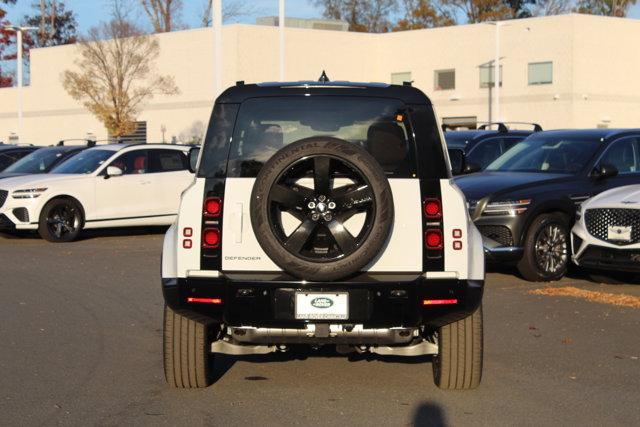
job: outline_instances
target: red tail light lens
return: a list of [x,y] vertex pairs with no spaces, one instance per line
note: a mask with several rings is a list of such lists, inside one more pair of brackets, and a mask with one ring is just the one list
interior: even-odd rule
[[439,199],[425,199],[423,208],[425,217],[429,219],[438,219],[442,217],[442,208],[441,203]]
[[210,248],[217,248],[220,244],[220,233],[219,229],[215,228],[204,229],[203,236],[203,246]]
[[438,229],[432,229],[425,232],[425,245],[427,249],[434,250],[441,250],[443,247],[443,238],[442,231]]
[[222,209],[222,199],[215,197],[209,198],[205,200],[204,208],[204,212],[205,216],[212,217],[217,217],[221,215]]
[[205,298],[187,297],[187,302],[192,303],[199,303],[218,304],[222,304],[222,299],[220,298]]
[[423,305],[448,305],[457,304],[459,300],[455,299],[439,299],[429,300],[425,299],[424,301],[423,299]]

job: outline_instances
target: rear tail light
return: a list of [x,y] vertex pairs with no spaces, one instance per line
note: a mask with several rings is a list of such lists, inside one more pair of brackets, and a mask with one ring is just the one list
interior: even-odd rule
[[203,247],[208,248],[217,248],[220,244],[220,232],[218,228],[206,228],[203,233]]
[[425,233],[425,245],[427,249],[432,250],[439,250],[443,249],[443,237],[441,229],[428,229]]
[[187,297],[187,302],[192,303],[199,303],[218,304],[222,304],[222,299],[220,298],[203,298],[191,297]]
[[424,300],[423,301],[423,305],[450,305],[457,304],[459,300],[455,299],[426,299]]
[[428,198],[424,200],[423,206],[423,210],[424,214],[427,219],[440,219],[442,216],[442,209],[441,200],[434,198]]
[[204,213],[205,217],[219,217],[222,211],[222,199],[217,197],[206,198],[204,205]]

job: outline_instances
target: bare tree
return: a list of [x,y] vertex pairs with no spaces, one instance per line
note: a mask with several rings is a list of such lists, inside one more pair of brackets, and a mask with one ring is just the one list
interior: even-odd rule
[[182,7],[182,0],[139,0],[142,7],[145,13],[148,17],[156,33],[169,32],[176,28]]
[[108,22],[90,30],[88,36],[77,44],[80,56],[76,63],[78,71],[67,70],[62,74],[63,86],[70,96],[80,102],[103,123],[111,135],[120,136],[129,134],[135,130],[135,119],[142,105],[156,94],[175,94],[179,92],[172,77],[157,75],[152,72],[156,60],[161,50],[157,40],[143,32],[133,24],[125,20],[115,18]]
[[[258,13],[259,9],[254,4],[250,4],[246,1],[233,0],[225,0],[222,5],[222,17],[223,21],[239,18],[252,15]],[[212,0],[206,0],[203,9],[201,22],[203,27],[211,26],[212,22],[211,20],[212,16]]]
[[620,17],[626,17],[630,7],[638,2],[635,0],[578,0],[576,10],[580,13],[584,13],[598,15]]
[[350,31],[365,32],[374,32],[376,33],[389,31],[392,27],[390,20],[390,16],[397,8],[397,0],[313,0],[314,4],[322,9],[324,18],[348,21],[350,27]]
[[531,8],[531,12],[532,16],[545,16],[558,15],[565,14],[571,12],[574,6],[574,0],[540,0]]

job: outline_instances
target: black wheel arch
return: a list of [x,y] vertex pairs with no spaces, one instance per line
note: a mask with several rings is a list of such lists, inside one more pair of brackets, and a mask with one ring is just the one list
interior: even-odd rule
[[524,219],[524,224],[521,226],[519,235],[517,240],[520,246],[524,245],[528,233],[531,225],[536,218],[544,214],[560,214],[566,218],[569,225],[569,230],[573,225],[575,214],[575,205],[569,198],[546,201],[536,205],[528,210]]

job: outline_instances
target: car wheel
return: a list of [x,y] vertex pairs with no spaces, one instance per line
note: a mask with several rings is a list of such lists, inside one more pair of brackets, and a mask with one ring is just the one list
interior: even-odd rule
[[38,232],[41,237],[47,241],[57,243],[70,242],[76,239],[82,229],[83,223],[83,217],[82,210],[77,202],[71,199],[65,198],[58,198],[50,201],[45,205],[41,212],[39,220]]
[[439,328],[437,333],[438,353],[433,359],[433,372],[435,384],[442,389],[450,389],[463,390],[476,388],[480,383],[482,375],[483,361],[483,325],[482,306],[480,305],[473,314],[463,319]]
[[560,214],[543,214],[534,219],[528,231],[525,241],[523,258],[519,261],[517,266],[521,275],[528,281],[553,281],[558,280],[564,276],[567,270],[569,245],[569,226],[564,216]]
[[635,273],[624,272],[606,271],[596,271],[588,270],[587,274],[590,280],[597,283],[617,285],[622,284],[630,284],[638,282],[639,275]]
[[182,316],[165,305],[164,312],[163,347],[163,356],[165,379],[170,386],[177,388],[203,388],[212,384],[213,360],[214,356],[211,352],[211,342],[217,329],[214,324],[207,320]]
[[[313,137],[294,142],[281,149],[266,162],[258,175],[252,192],[250,209],[251,221],[257,240],[268,256],[285,271],[302,279],[318,281],[330,281],[346,277],[359,271],[381,252],[391,230],[394,212],[392,193],[384,172],[375,159],[363,149],[343,140],[327,137]],[[359,214],[359,227],[353,228],[346,221]]]

